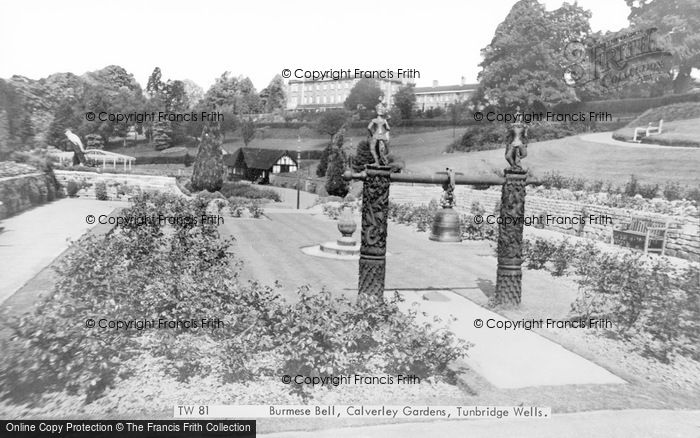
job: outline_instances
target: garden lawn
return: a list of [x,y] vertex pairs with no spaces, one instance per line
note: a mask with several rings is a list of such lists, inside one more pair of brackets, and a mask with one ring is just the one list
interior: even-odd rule
[[[655,134],[649,137],[644,137],[642,132],[638,138],[641,138],[643,143],[658,144],[672,146],[684,146],[700,148],[700,118],[672,121],[668,122],[664,121],[661,134]],[[635,126],[629,126],[614,132],[614,138],[623,141],[632,141],[634,137],[634,132]],[[653,123],[653,126],[658,126],[658,121]],[[646,128],[646,125],[639,125],[638,127]]]
[[[530,169],[535,176],[541,176],[548,172],[558,172],[566,176],[584,177],[588,180],[602,179],[623,186],[631,174],[636,175],[640,182],[662,184],[668,181],[676,181],[682,185],[697,186],[700,182],[700,174],[697,170],[700,159],[700,149],[672,150],[627,147],[595,143],[583,140],[578,135],[555,140],[533,143],[528,146],[528,156],[523,162],[525,167]],[[421,148],[411,145],[404,150],[399,142],[391,151],[406,161],[407,170],[413,172],[437,172],[449,167],[469,175],[493,175],[493,169],[501,170],[507,166],[503,149],[473,152],[469,153],[459,152],[448,154],[440,154],[436,144],[431,154],[425,154]],[[448,146],[446,141],[442,146]]]

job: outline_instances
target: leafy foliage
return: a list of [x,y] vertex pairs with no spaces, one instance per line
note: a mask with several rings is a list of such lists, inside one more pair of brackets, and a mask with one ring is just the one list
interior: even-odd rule
[[225,182],[220,191],[226,198],[233,197],[241,197],[251,199],[268,199],[277,202],[281,201],[279,194],[275,190],[271,189],[257,187],[247,183],[239,182]]
[[206,126],[202,134],[202,140],[200,144],[193,168],[192,179],[192,189],[196,191],[207,190],[211,192],[215,192],[221,189],[223,182],[223,151],[221,145],[220,131],[217,124],[211,124]]
[[579,296],[572,306],[571,314],[578,318],[608,318],[614,324],[609,331],[630,341],[642,352],[662,361],[668,361],[675,355],[679,354],[696,359],[700,358],[700,285],[697,274],[698,266],[693,266],[683,269],[674,267],[664,258],[648,258],[641,252],[604,252],[591,242],[571,244],[566,241],[554,242],[539,238],[534,241],[526,239],[523,252],[527,267],[531,269],[546,269],[554,275],[574,275],[579,287]]
[[493,105],[501,110],[514,109],[518,105],[530,107],[540,104],[548,105],[579,100],[577,96],[564,80],[565,67],[567,63],[565,57],[565,46],[572,41],[581,41],[590,34],[589,21],[591,14],[577,5],[565,4],[558,9],[548,12],[544,5],[535,0],[520,0],[513,7],[505,19],[497,28],[491,43],[482,50],[482,70],[479,74],[480,89],[475,95],[480,104]]
[[354,85],[344,103],[345,108],[351,111],[360,111],[361,115],[366,115],[373,111],[383,95],[378,83],[372,79],[362,78]]
[[[290,305],[271,289],[252,283],[244,287],[237,282],[238,265],[230,250],[231,241],[220,238],[216,225],[182,220],[165,225],[158,222],[120,224],[112,233],[83,237],[58,266],[59,277],[54,290],[30,314],[20,317],[3,315],[15,337],[0,340],[0,392],[29,402],[44,392],[65,391],[85,396],[88,401],[100,396],[131,369],[124,365],[145,353],[157,358],[172,375],[183,382],[194,376],[211,376],[222,382],[277,378],[284,374],[399,372],[425,377],[452,376],[447,364],[465,355],[468,347],[437,321],[430,325],[417,322],[415,309],[405,313],[398,310],[398,297],[387,302],[368,298],[352,302],[326,292],[314,293],[303,287],[296,302]],[[199,217],[211,209],[217,200],[144,194],[134,197],[132,206],[123,212],[124,217]],[[85,327],[86,321],[142,321],[198,321],[212,317],[220,318],[222,325],[217,329],[151,329],[143,324],[127,330]],[[304,386],[292,390],[307,391]]]
[[416,98],[414,89],[416,85],[412,84],[406,84],[398,89],[393,98],[394,106],[398,108],[402,119],[412,119],[414,109],[416,102]]
[[343,175],[346,168],[347,159],[344,154],[342,148],[335,147],[326,173],[326,190],[329,195],[334,196],[344,197],[348,194],[350,185],[348,181],[344,180]]

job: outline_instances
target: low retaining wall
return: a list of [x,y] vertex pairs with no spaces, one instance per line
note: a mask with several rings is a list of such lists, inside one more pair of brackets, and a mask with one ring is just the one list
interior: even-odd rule
[[144,175],[103,173],[56,170],[55,173],[58,180],[65,188],[69,181],[74,181],[83,187],[77,194],[81,197],[95,198],[95,184],[102,182],[106,184],[108,196],[112,199],[118,199],[124,196],[126,197],[136,191],[153,191],[184,195],[177,186],[175,177]]
[[[584,226],[568,224],[548,224],[543,228],[574,235],[611,242],[613,227],[630,221],[632,216],[662,221],[671,220],[672,227],[667,234],[666,255],[677,257],[700,263],[700,219],[694,217],[672,216],[628,209],[603,206],[576,201],[566,201],[528,195],[525,204],[525,217],[548,215],[556,217],[585,217],[587,222]],[[439,201],[442,194],[442,188],[438,186],[414,184],[392,184],[390,191],[390,201],[397,203],[405,203],[417,205],[426,204],[432,199]],[[472,203],[477,202],[487,211],[486,215],[494,213],[500,202],[501,190],[476,190],[466,186],[457,186],[455,192],[456,210],[469,213]],[[590,215],[610,218],[609,223],[587,223]]]
[[0,201],[3,203],[0,206],[0,219],[14,215],[33,206],[54,200],[57,194],[55,185],[50,176],[42,172],[27,174],[3,178],[0,179]]

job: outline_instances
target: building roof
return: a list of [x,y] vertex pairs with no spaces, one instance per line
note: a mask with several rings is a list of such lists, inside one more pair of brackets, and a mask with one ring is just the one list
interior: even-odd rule
[[463,85],[451,85],[432,87],[433,86],[423,87],[414,87],[414,93],[417,94],[445,93],[450,92],[459,92],[472,91],[477,88],[478,84],[467,84]]
[[281,158],[287,154],[294,161],[295,161],[288,152],[288,150],[255,148],[249,147],[241,147],[233,153],[224,156],[224,163],[228,166],[234,166],[239,160],[241,153],[246,166],[249,168],[266,170],[270,168]]

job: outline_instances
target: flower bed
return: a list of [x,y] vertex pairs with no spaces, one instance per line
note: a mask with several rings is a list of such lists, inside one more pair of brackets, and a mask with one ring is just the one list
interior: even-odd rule
[[34,166],[27,164],[23,163],[19,163],[12,161],[2,161],[0,164],[0,179],[5,178],[28,174],[37,173],[41,171]]
[[572,305],[571,314],[573,318],[595,318],[610,319],[612,327],[601,332],[628,339],[640,352],[666,362],[676,354],[700,361],[700,283],[697,273],[700,269],[697,265],[681,268],[662,257],[650,257],[640,253],[619,249],[613,252],[600,250],[593,242],[572,244],[565,240],[558,242],[538,238],[533,240],[525,239],[523,252],[524,266],[530,269],[545,269],[555,276],[573,276],[579,287],[579,297]]
[[[14,337],[0,340],[0,398],[9,398],[13,403],[36,402],[50,392],[77,394],[91,402],[128,378],[133,369],[125,365],[145,355],[157,359],[168,378],[184,382],[208,377],[223,385],[234,382],[246,383],[253,391],[258,383],[264,386],[284,375],[297,375],[393,373],[413,374],[422,378],[453,378],[447,364],[465,355],[468,347],[440,324],[417,324],[414,313],[399,312],[396,297],[388,302],[362,297],[355,302],[302,288],[297,303],[289,304],[271,289],[254,284],[242,285],[237,281],[239,265],[231,250],[231,241],[220,238],[216,224],[177,221],[164,227],[155,222],[121,224],[105,236],[91,235],[80,240],[58,266],[59,278],[52,294],[45,297],[36,310],[19,318],[5,314]],[[144,194],[132,199],[133,205],[120,214],[128,217],[189,216],[200,217],[211,212],[213,200],[197,196],[193,199],[161,194]],[[179,326],[159,329],[161,321],[193,321],[201,326]],[[109,321],[132,321],[129,329],[99,328]],[[289,385],[290,390],[305,399],[310,388],[304,385]],[[85,321],[95,321],[98,328],[86,328]],[[217,325],[204,327],[204,320]],[[146,326],[152,320],[156,328]]]

